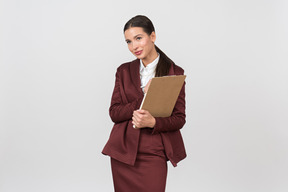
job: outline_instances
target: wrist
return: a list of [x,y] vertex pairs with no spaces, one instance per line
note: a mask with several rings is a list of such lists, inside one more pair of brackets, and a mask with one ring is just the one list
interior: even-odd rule
[[153,117],[152,119],[150,128],[154,128],[154,127],[156,124],[156,119]]

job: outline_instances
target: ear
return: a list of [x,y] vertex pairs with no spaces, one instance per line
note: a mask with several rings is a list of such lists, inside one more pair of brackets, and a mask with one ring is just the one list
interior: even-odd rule
[[156,33],[153,31],[150,36],[151,39],[154,44],[156,40]]

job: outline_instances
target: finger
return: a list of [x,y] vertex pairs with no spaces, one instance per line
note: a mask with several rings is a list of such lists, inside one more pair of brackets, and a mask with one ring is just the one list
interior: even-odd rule
[[134,111],[133,114],[132,118],[133,117],[139,119],[140,117],[140,113],[136,111]]
[[144,115],[147,117],[151,117],[152,116],[149,111],[145,110]]
[[139,113],[134,113],[136,114],[132,116],[135,117],[138,121],[144,118],[145,118],[145,113],[143,113],[137,112]]
[[145,110],[141,109],[140,111],[140,109],[133,112],[133,116],[134,114],[139,116],[143,114],[145,114]]
[[146,110],[141,110],[137,115],[138,119],[146,119],[147,117],[151,117],[151,114]]
[[151,82],[152,79],[151,79],[147,82],[146,86],[149,86]]
[[146,85],[147,89],[149,89],[150,84],[152,80],[151,78]]
[[136,124],[138,122],[136,118],[134,117],[132,117],[132,123]]
[[140,118],[138,113],[134,113],[136,114],[133,114],[132,118],[139,119]]
[[136,117],[132,117],[132,119],[135,124],[138,128],[142,126],[143,121],[140,117],[139,119]]
[[139,110],[137,110],[138,114],[143,114],[147,113],[147,111],[143,109]]
[[136,120],[132,118],[132,124],[136,126],[137,125],[137,121],[134,121]]
[[143,110],[143,113],[140,113],[144,116],[142,117],[149,118],[153,117],[153,115],[151,115],[151,113],[149,111],[145,110]]
[[141,125],[138,123],[134,121],[132,121],[134,129],[135,128],[141,128]]
[[135,122],[133,121],[132,120],[133,128],[137,129],[138,128]]

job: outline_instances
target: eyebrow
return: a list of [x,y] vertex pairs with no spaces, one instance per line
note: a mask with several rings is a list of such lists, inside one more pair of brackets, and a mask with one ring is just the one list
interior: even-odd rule
[[144,34],[138,34],[135,36],[133,37],[136,38],[138,36],[142,36]]
[[[143,36],[143,34],[138,34],[133,37],[134,39],[139,36]],[[126,41],[131,41],[128,39],[126,39]]]

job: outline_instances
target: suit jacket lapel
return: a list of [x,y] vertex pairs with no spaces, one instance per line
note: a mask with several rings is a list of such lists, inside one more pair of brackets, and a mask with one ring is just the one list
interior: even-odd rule
[[143,95],[143,93],[141,89],[140,71],[140,61],[141,60],[137,59],[133,61],[132,61],[130,65],[130,73],[131,79],[138,93],[141,93],[139,94]]
[[175,75],[174,68],[174,64],[171,64],[171,67],[170,67],[168,75]]

